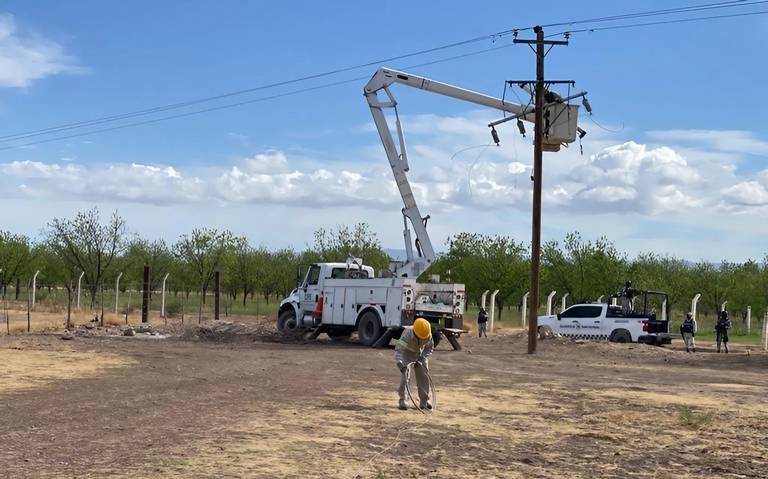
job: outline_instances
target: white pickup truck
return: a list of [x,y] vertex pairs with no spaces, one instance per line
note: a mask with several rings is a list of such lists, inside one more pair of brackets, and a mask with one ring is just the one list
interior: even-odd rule
[[[621,307],[603,303],[583,304],[576,304],[555,315],[538,316],[538,326],[540,334],[548,329],[562,336],[581,339],[598,340],[606,340],[619,343],[637,342],[656,345],[671,344],[670,326],[666,314],[667,304],[666,294],[654,292],[642,292],[643,311],[634,311],[628,314],[623,314]],[[657,319],[655,311],[648,312],[648,294],[653,295],[664,294],[664,301],[661,305],[661,318]]]

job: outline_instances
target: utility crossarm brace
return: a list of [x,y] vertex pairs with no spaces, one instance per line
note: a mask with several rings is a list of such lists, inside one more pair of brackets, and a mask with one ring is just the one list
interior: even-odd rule
[[[406,174],[409,170],[407,151],[404,136],[397,109],[397,103],[389,88],[392,84],[397,83],[464,101],[518,115],[525,112],[524,106],[469,90],[415,75],[381,67],[365,86],[364,93],[393,172],[398,189],[404,204],[402,212],[404,216],[404,237],[407,260],[406,264],[398,271],[398,276],[417,277],[432,264],[436,256],[426,228],[426,223],[430,216],[422,217],[415,200],[412,189]],[[395,143],[384,112],[384,108],[394,109],[399,150]],[[416,236],[417,256],[414,255],[408,223],[409,220]],[[380,101],[377,93],[383,90],[389,101]]]

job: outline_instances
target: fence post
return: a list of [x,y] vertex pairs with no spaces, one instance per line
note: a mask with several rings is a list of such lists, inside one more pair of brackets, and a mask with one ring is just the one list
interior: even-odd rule
[[552,291],[548,296],[547,301],[547,315],[551,315],[552,313],[552,303],[553,299],[556,294],[556,291]]
[[34,308],[36,301],[36,279],[40,271],[38,270],[37,270],[34,275],[32,281],[31,302],[31,307]]
[[481,298],[481,302],[480,307],[483,309],[487,308],[486,307],[486,298],[487,294],[491,291],[487,290],[482,294]]
[[530,293],[526,292],[523,296],[522,301],[522,307],[521,314],[522,326],[525,331],[527,324],[526,318],[527,314],[527,310],[528,298]]
[[169,276],[169,273],[166,273],[162,281],[161,305],[161,317],[165,318],[166,317],[165,312],[165,307],[166,285],[166,281]]
[[567,305],[566,301],[569,295],[568,291],[567,293],[564,294],[561,300],[561,312],[565,310]]
[[698,293],[697,293],[692,300],[691,305],[691,309],[690,311],[694,320],[697,320],[697,304],[702,294]]
[[598,303],[602,303],[602,301],[604,297],[604,295],[602,295],[598,297],[596,301]]
[[766,312],[763,318],[763,322],[761,330],[761,346],[764,351],[768,351],[768,312]]
[[747,334],[749,335],[751,331],[751,306],[747,306],[746,321],[746,326]]
[[118,312],[119,290],[119,286],[120,280],[123,274],[121,271],[116,278],[115,297],[115,313],[117,316]]
[[496,296],[499,292],[498,288],[491,294],[490,301],[490,325],[489,327],[491,332],[493,332],[495,315],[495,300]]
[[82,278],[85,273],[83,270],[79,276],[77,284],[77,309],[80,310],[81,289],[81,282]]

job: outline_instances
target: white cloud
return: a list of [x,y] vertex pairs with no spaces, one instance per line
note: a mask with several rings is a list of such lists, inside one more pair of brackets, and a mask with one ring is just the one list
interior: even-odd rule
[[[80,164],[77,159],[51,163],[23,160],[0,164],[0,194],[30,197],[168,205],[213,203],[221,205],[288,206],[314,211],[325,208],[329,211],[355,207],[375,211],[399,211],[402,204],[386,158],[373,132],[368,146],[347,152],[348,157],[332,160],[271,149],[234,161],[225,167],[183,168],[142,164]],[[715,152],[674,145],[650,146],[597,131],[592,139],[584,143],[584,156],[574,147],[545,156],[543,203],[549,210],[572,216],[595,214],[631,214],[648,219],[675,212],[707,211],[750,212],[764,207],[768,202],[768,169],[758,174],[740,174],[736,164],[741,156],[732,152]],[[440,118],[429,114],[403,118],[409,143],[411,170],[408,175],[415,197],[424,214],[489,211],[529,211],[531,199],[531,139],[520,140],[515,128],[500,129],[502,147],[488,146],[488,116],[473,112],[463,117]]]
[[681,142],[702,144],[719,151],[761,155],[768,154],[768,142],[757,138],[751,131],[735,130],[711,130],[689,129],[675,130],[651,131],[647,133],[650,138],[663,141],[677,143]]
[[9,14],[0,14],[0,87],[27,87],[34,81],[52,75],[63,73],[70,73],[82,71],[73,57],[65,53],[63,47],[57,43],[37,35],[25,34],[19,31],[13,16]]

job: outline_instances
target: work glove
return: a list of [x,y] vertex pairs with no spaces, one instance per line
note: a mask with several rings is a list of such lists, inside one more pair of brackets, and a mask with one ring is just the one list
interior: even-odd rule
[[417,363],[420,366],[425,367],[426,363],[426,358],[423,356],[419,356]]
[[401,361],[399,361],[398,360],[397,365],[401,373],[405,373],[407,368],[405,364]]

